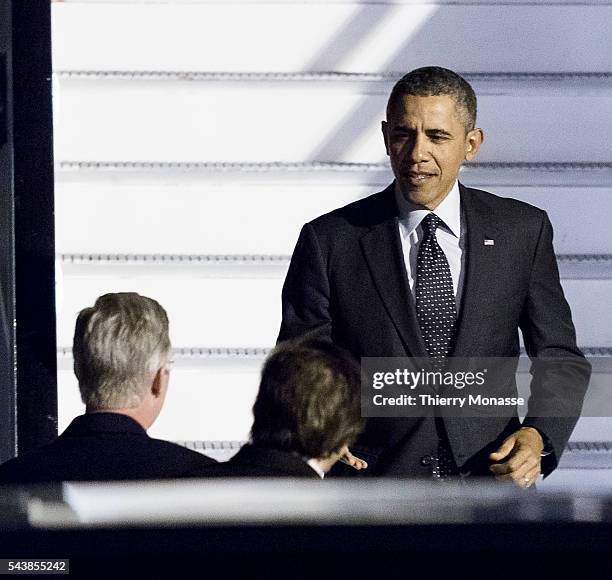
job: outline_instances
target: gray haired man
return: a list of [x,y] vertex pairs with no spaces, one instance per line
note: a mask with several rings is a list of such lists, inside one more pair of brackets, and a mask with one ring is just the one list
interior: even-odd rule
[[19,456],[0,466],[0,483],[28,483],[73,480],[121,480],[154,479],[185,477],[195,469],[215,462],[208,457],[166,441],[150,438],[145,431],[154,423],[162,408],[169,384],[171,352],[166,311],[154,300],[134,293],[116,293],[100,296],[93,307],[83,309],[77,319],[73,343],[74,367],[86,413],[75,418],[66,430],[53,442],[36,450]]

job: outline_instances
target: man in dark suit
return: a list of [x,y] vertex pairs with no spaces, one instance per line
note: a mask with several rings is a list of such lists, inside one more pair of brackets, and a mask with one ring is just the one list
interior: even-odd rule
[[73,345],[74,367],[86,413],[74,419],[65,431],[52,443],[17,457],[0,466],[0,483],[31,483],[76,480],[129,480],[185,477],[196,468],[215,463],[213,459],[166,441],[150,438],[145,431],[154,423],[162,408],[168,388],[171,352],[166,311],[154,300],[131,292],[100,296],[93,307],[82,310],[77,319]]
[[484,139],[483,131],[476,127],[476,97],[470,85],[456,73],[435,66],[409,72],[392,88],[382,129],[395,180],[386,190],[317,218],[302,228],[283,289],[283,316],[279,341],[309,333],[326,337],[359,357],[426,357],[435,365],[456,357],[519,357],[519,328],[529,357],[557,360],[562,368],[535,367],[528,413],[521,425],[518,416],[452,417],[438,411],[424,412],[421,417],[371,418],[353,450],[370,462],[370,474],[441,478],[488,474],[527,487],[555,468],[579,415],[591,368],[577,347],[571,315],[561,287],[552,242],[552,228],[546,212],[524,203],[466,187],[457,181],[462,162],[474,159]]
[[283,343],[270,354],[263,368],[259,391],[253,409],[254,420],[251,431],[251,441],[226,463],[218,463],[193,473],[198,476],[217,477],[290,477],[323,478],[340,457],[344,455],[363,427],[359,398],[361,380],[360,367],[349,354],[329,342],[313,340]]

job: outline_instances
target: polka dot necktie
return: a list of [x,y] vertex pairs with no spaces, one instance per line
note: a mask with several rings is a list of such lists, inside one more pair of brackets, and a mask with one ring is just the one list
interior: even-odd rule
[[[415,291],[416,309],[419,324],[428,355],[433,359],[434,370],[442,370],[451,347],[457,317],[456,304],[450,268],[446,257],[436,238],[436,230],[444,222],[437,216],[431,212],[421,222],[424,234],[417,256],[417,275]],[[459,471],[455,463],[445,431],[442,426],[443,433],[438,440],[437,456],[434,457],[432,475],[434,479],[445,479],[453,475],[458,475]],[[440,418],[436,417],[436,423],[441,422]]]
[[441,219],[431,212],[421,222],[424,234],[417,256],[417,275],[415,292],[417,316],[428,355],[434,359],[434,366],[439,369],[443,366],[445,358],[449,352],[457,315],[455,297],[450,269],[447,259],[436,238],[436,229],[443,223]]

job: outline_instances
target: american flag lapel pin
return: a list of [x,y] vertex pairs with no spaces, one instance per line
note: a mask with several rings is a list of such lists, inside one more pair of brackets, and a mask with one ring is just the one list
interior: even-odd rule
[[495,243],[493,239],[486,239],[488,238],[484,239],[484,245],[487,246],[493,246],[494,244]]

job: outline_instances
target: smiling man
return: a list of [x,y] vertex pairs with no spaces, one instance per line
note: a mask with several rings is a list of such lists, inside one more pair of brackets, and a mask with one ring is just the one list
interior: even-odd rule
[[476,99],[469,94],[463,97],[446,95],[419,96],[401,93],[402,84],[398,84],[391,96],[387,110],[387,121],[383,121],[382,126],[385,144],[396,180],[395,191],[410,202],[433,210],[441,204],[455,186],[460,167],[464,161],[474,159],[483,141],[483,131],[475,127]]
[[[483,131],[476,127],[477,100],[472,87],[458,74],[437,66],[412,70],[396,83],[391,93],[381,131],[396,180],[383,191],[318,218],[302,227],[283,289],[283,316],[279,340],[310,334],[326,337],[359,357],[422,357],[441,367],[449,357],[517,357],[519,352],[519,329],[530,358],[562,360],[563,373],[545,366],[534,367],[529,411],[522,422],[514,416],[454,417],[434,410],[419,417],[369,418],[364,432],[352,450],[370,464],[361,474],[439,478],[491,476],[527,487],[556,466],[577,419],[590,375],[590,366],[577,347],[571,313],[562,291],[552,243],[552,227],[545,212],[527,204],[466,187],[457,181],[462,162],[474,160],[484,140]],[[347,454],[344,462],[364,467],[353,455]],[[552,416],[560,408],[563,416]]]

